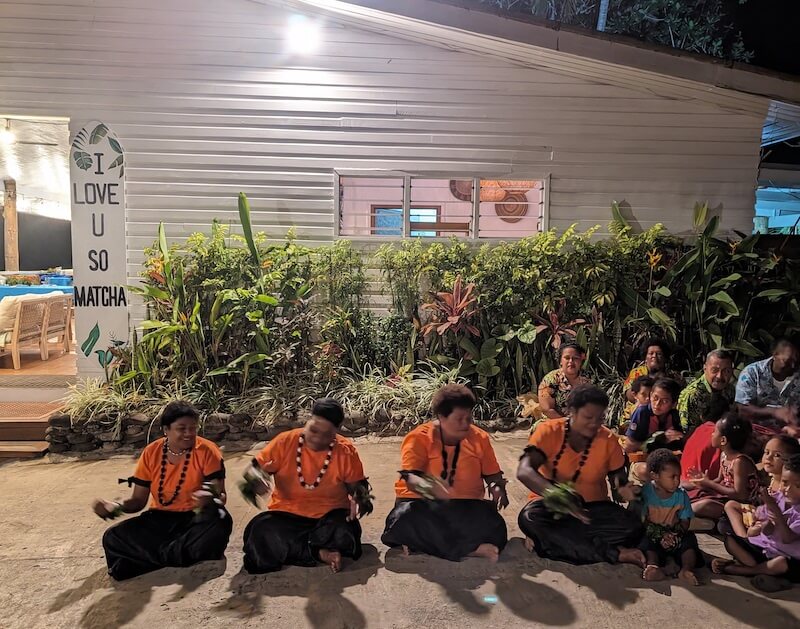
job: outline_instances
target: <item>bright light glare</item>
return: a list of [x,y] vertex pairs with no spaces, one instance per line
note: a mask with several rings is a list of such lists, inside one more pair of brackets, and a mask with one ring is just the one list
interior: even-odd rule
[[8,144],[12,144],[16,141],[16,137],[13,131],[3,127],[0,131],[0,143],[8,145]]
[[292,53],[299,54],[311,54],[317,51],[321,44],[321,29],[319,23],[304,16],[297,15],[290,18],[287,30],[286,41],[288,50]]

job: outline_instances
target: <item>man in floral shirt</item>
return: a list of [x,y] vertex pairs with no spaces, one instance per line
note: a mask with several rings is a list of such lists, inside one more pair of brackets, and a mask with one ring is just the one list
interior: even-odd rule
[[681,426],[687,437],[704,421],[703,413],[714,393],[718,393],[732,403],[734,399],[734,388],[732,384],[733,374],[733,357],[729,351],[718,349],[708,353],[704,366],[703,373],[682,391],[678,400],[677,409],[680,416]]
[[790,397],[795,397],[800,389],[800,374],[797,369],[800,364],[800,353],[795,343],[787,339],[778,339],[775,344],[770,358],[748,365],[741,373],[737,384],[735,400],[742,416],[756,423],[769,425],[779,428],[783,425],[797,425],[797,408],[790,404]]

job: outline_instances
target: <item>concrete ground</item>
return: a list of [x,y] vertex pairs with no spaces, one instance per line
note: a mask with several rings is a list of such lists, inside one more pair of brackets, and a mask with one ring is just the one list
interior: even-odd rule
[[[135,459],[125,456],[101,461],[76,460],[54,463],[47,460],[6,464],[0,470],[0,492],[4,504],[0,519],[0,626],[6,629],[44,627],[215,627],[414,628],[562,626],[603,628],[638,627],[800,627],[800,589],[769,596],[754,591],[746,579],[720,578],[692,589],[674,581],[646,585],[634,567],[602,565],[579,567],[538,559],[524,551],[515,518],[525,501],[526,492],[517,481],[510,482],[511,507],[505,512],[511,540],[497,565],[475,558],[456,563],[423,556],[405,558],[379,544],[383,521],[393,502],[392,486],[398,469],[399,439],[359,439],[359,449],[377,496],[375,513],[363,521],[365,552],[360,561],[347,564],[343,573],[332,575],[327,568],[289,568],[271,575],[250,576],[241,572],[242,533],[247,522],[257,513],[233,488],[251,455],[228,454],[230,506],[235,525],[225,561],[205,563],[188,569],[169,569],[117,584],[106,575],[100,540],[108,524],[92,514],[88,505],[94,497],[118,498],[128,491],[116,481],[131,474]],[[498,435],[495,448],[508,476],[512,476],[525,436]],[[719,544],[706,537],[703,548],[719,552]]]

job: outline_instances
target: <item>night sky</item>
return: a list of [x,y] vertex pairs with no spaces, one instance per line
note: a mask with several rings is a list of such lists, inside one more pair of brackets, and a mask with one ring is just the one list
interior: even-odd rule
[[755,52],[754,65],[782,72],[800,75],[800,0],[749,0],[741,6],[737,0],[727,0],[729,9],[742,33],[743,39],[747,48]]

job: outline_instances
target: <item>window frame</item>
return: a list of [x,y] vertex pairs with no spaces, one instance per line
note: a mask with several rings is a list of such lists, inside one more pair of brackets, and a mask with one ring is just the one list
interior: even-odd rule
[[[420,238],[432,242],[436,241],[447,242],[452,236],[421,237],[411,236],[412,226],[410,219],[410,208],[415,207],[426,209],[438,207],[432,204],[410,203],[412,179],[472,180],[473,186],[472,218],[468,235],[455,237],[477,243],[493,243],[505,241],[515,241],[536,234],[528,234],[528,236],[479,238],[480,204],[479,192],[481,181],[502,178],[518,180],[532,180],[541,181],[543,186],[541,224],[539,233],[547,232],[550,228],[550,192],[551,174],[520,174],[506,175],[489,174],[478,176],[469,176],[449,174],[412,174],[394,171],[370,171],[366,173],[362,171],[334,170],[334,238],[346,238],[351,241],[369,243],[398,241],[410,238]],[[340,234],[342,216],[341,212],[342,190],[341,181],[342,177],[381,179],[403,179],[403,198],[402,202],[403,224],[402,236],[367,235],[344,235]],[[373,207],[389,207],[385,204],[371,204],[371,212]],[[370,220],[370,230],[375,229],[373,216]]]

